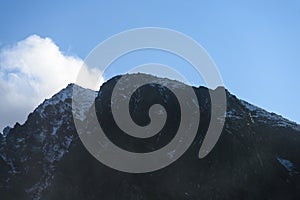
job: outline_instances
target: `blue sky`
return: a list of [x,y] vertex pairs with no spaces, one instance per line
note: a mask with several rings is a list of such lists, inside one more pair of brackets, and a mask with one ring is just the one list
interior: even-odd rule
[[[0,5],[0,48],[5,48],[25,39],[29,36],[35,34],[43,38],[46,37],[51,38],[64,54],[84,59],[95,46],[112,35],[129,29],[148,26],[169,28],[185,33],[197,41],[206,49],[217,65],[222,75],[225,86],[233,94],[254,104],[279,114],[299,123],[300,119],[299,105],[300,99],[300,86],[299,82],[300,66],[300,1],[207,1],[161,1],[157,0],[147,1],[73,1],[69,0],[63,1],[21,1],[9,0],[5,1],[1,0]],[[151,56],[155,61],[163,58],[151,52],[144,60],[151,61]],[[194,84],[200,84],[201,81],[194,80]],[[170,63],[175,65],[175,59]],[[165,58],[166,63],[170,59]]]

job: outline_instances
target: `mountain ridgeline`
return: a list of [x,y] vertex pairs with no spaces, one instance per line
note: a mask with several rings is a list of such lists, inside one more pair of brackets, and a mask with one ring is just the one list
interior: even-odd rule
[[[215,92],[204,87],[193,88],[199,103],[200,120],[197,134],[191,146],[177,161],[162,169],[153,172],[138,174],[121,172],[107,167],[94,158],[86,149],[79,138],[73,120],[78,120],[85,124],[89,124],[90,117],[89,113],[81,112],[72,113],[72,100],[73,90],[76,89],[77,95],[82,98],[78,104],[88,109],[95,105],[98,120],[107,137],[115,144],[125,150],[140,153],[154,151],[163,147],[173,139],[177,131],[180,121],[180,106],[174,94],[166,88],[158,84],[149,84],[140,88],[131,96],[129,107],[131,117],[134,122],[141,126],[147,125],[150,121],[148,114],[149,108],[154,104],[163,105],[168,115],[165,126],[157,135],[146,139],[135,138],[124,133],[117,125],[113,117],[111,107],[111,96],[114,88],[121,76],[116,76],[102,85],[99,92],[82,88],[74,84],[70,84],[51,98],[46,100],[29,115],[27,121],[21,125],[17,123],[13,128],[7,127],[0,136],[0,197],[4,200],[22,200],[33,199],[52,200],[56,199],[65,200],[100,200],[158,200],[241,199],[273,199],[300,199],[300,126],[278,115],[266,111],[237,98],[226,90],[227,108],[224,128],[218,141],[213,149],[205,158],[199,159],[198,154],[209,124],[211,115],[211,102],[209,92]],[[160,81],[177,88],[184,84],[172,80],[156,78]],[[129,78],[146,78],[151,75],[139,74],[122,76]],[[84,99],[96,98],[93,104]]]

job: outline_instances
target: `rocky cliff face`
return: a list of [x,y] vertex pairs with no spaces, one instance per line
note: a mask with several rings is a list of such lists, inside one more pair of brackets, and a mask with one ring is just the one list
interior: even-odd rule
[[[186,153],[176,162],[165,168],[154,172],[143,174],[131,174],[117,171],[107,167],[99,162],[89,154],[79,139],[74,124],[72,112],[72,94],[75,87],[83,99],[97,97],[95,101],[98,119],[108,136],[114,143],[127,150],[138,152],[149,151],[160,148],[171,140],[176,132],[180,118],[178,103],[170,91],[156,84],[148,85],[137,90],[132,97],[130,105],[130,113],[133,120],[141,126],[150,122],[147,113],[149,107],[154,102],[163,105],[168,113],[167,124],[159,134],[149,140],[133,139],[128,137],[116,126],[111,113],[111,98],[112,90],[121,76],[110,79],[103,85],[98,93],[72,84],[38,106],[23,125],[17,124],[12,128],[6,128],[0,136],[0,197],[6,200],[15,199],[109,199],[147,200],[186,199],[300,199],[300,126],[279,116],[252,105],[227,92],[227,115],[223,131],[218,142],[210,154],[202,159],[198,159],[198,153],[207,129],[210,118],[210,101],[208,89],[203,87],[194,88],[200,108],[201,120],[199,124],[199,130],[193,143]],[[88,113],[76,112],[75,118],[82,121],[89,121]],[[175,86],[178,82],[165,79],[159,80]],[[82,105],[87,108],[93,106],[87,101],[81,101]],[[125,75],[129,77],[147,75]]]

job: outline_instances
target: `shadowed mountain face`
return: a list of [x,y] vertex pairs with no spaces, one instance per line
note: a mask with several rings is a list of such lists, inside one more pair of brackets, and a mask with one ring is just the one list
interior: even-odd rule
[[[145,85],[137,90],[130,99],[130,113],[132,118],[137,124],[142,126],[149,123],[148,111],[151,105],[160,104],[164,106],[168,116],[166,124],[158,134],[148,139],[138,139],[127,135],[118,128],[112,116],[111,107],[111,97],[112,91],[120,76],[111,79],[102,86],[99,93],[71,84],[50,99],[46,100],[31,114],[23,125],[17,124],[12,128],[6,128],[0,136],[0,199],[11,200],[41,199],[46,200],[60,199],[115,200],[154,200],[242,199],[300,199],[300,126],[277,115],[266,111],[239,99],[227,92],[227,115],[224,128],[220,138],[213,150],[203,159],[198,159],[198,153],[209,124],[211,107],[208,88],[193,88],[198,99],[201,118],[197,135],[191,146],[185,154],[175,162],[167,167],[154,172],[142,174],[133,174],[116,171],[98,162],[85,148],[78,137],[74,124],[72,112],[72,94],[74,87],[82,98],[82,106],[87,107],[94,106],[88,102],[84,102],[85,98],[96,98],[95,103],[98,120],[109,139],[114,143],[124,149],[135,152],[147,152],[159,149],[170,142],[176,133],[180,119],[180,108],[175,96],[171,91],[156,84]],[[90,117],[88,113],[77,113],[74,118],[88,124]],[[159,80],[175,86],[178,82],[165,79]],[[144,79],[147,75],[140,74],[136,75],[124,75],[129,77],[138,76]]]

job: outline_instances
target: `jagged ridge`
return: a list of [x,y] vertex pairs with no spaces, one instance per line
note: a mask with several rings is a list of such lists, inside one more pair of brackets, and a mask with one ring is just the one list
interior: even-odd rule
[[[300,153],[298,146],[300,139],[300,126],[277,115],[264,110],[239,99],[227,92],[227,116],[225,126],[220,139],[213,151],[204,159],[200,160],[197,156],[209,119],[210,100],[207,87],[194,88],[200,105],[201,119],[199,132],[193,144],[183,157],[170,166],[157,172],[139,175],[120,173],[106,167],[94,159],[85,149],[78,138],[73,121],[71,102],[73,87],[77,88],[84,98],[94,98],[97,93],[93,91],[81,88],[75,84],[71,84],[50,99],[46,100],[31,114],[23,125],[17,124],[12,128],[5,128],[4,135],[0,135],[1,146],[0,151],[0,195],[6,199],[112,199],[240,199],[294,199],[299,197],[300,181],[299,175]],[[109,95],[120,76],[110,80],[102,86],[97,98],[99,112],[102,116],[98,119],[114,132],[110,116],[105,112],[110,110],[110,102]],[[140,91],[137,99],[132,100],[137,104],[141,102],[140,98],[149,99],[161,99],[168,105],[176,105],[168,93],[160,87],[152,85],[145,91]],[[134,105],[133,118],[140,119],[143,124],[145,119],[138,110],[143,109],[143,105]],[[83,121],[88,119],[84,112],[74,116]],[[165,79],[159,79],[175,87],[178,82]],[[136,146],[128,144],[127,149],[136,150]],[[153,92],[149,94],[148,90],[158,90],[157,94],[153,96]],[[88,107],[92,105],[87,102],[83,106]],[[161,136],[158,142],[166,140]]]

